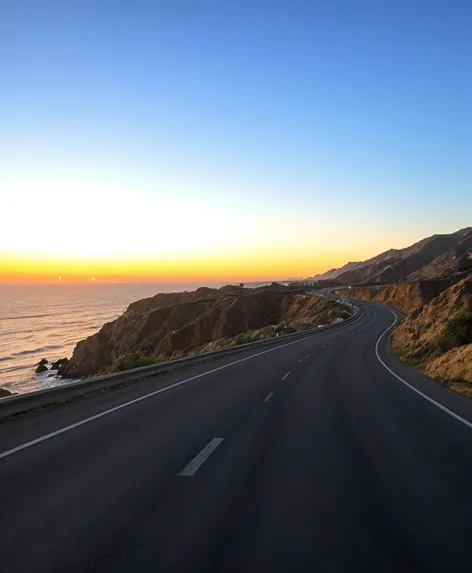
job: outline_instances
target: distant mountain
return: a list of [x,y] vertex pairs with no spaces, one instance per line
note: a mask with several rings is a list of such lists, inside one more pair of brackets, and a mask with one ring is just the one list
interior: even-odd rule
[[424,239],[404,249],[391,249],[363,262],[350,262],[338,269],[331,269],[325,273],[309,278],[317,280],[335,279],[343,284],[384,284],[400,282],[411,282],[424,279],[443,278],[457,276],[457,281],[472,272],[472,227],[468,227],[451,234],[435,235]]
[[[469,232],[463,234],[463,238],[455,245],[443,254],[439,256],[430,263],[419,270],[409,275],[409,280],[414,280],[429,279],[435,277],[445,277],[453,274],[467,272],[468,273],[472,271],[472,230],[468,229]],[[462,230],[467,232],[467,229]]]
[[312,280],[316,281],[321,280],[330,280],[335,279],[342,273],[348,270],[351,270],[358,267],[360,265],[365,264],[361,262],[349,262],[341,268],[334,268],[322,274],[318,274],[308,278],[307,280]]

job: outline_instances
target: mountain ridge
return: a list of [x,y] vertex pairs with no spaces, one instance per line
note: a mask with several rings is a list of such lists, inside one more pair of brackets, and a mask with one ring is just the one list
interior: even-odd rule
[[349,262],[337,269],[331,269],[321,274],[309,278],[312,280],[335,279],[344,285],[379,284],[386,284],[398,282],[412,282],[423,279],[445,278],[461,272],[472,272],[472,227],[467,227],[450,234],[434,234],[402,249],[390,249],[364,261],[354,262]]

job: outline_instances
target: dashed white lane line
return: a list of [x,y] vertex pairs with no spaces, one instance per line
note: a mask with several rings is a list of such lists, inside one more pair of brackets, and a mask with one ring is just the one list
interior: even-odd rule
[[288,377],[291,373],[290,371],[288,372],[283,376],[281,380],[284,381],[287,377],[288,379]]
[[304,357],[305,359],[309,358],[309,355],[307,355]]
[[302,359],[301,359],[297,362],[301,363],[302,361]]
[[190,463],[177,475],[180,476],[190,477],[194,475],[203,464],[221,443],[223,440],[223,438],[213,438],[209,443],[196,457],[192,459]]
[[0,453],[0,459],[4,458],[69,431],[115,412],[139,402],[168,391],[175,388],[232,366],[255,358],[262,355],[299,343],[308,339],[308,335],[307,337],[283,344],[243,358],[234,361],[177,382],[134,399],[69,425],[18,446],[6,451]]
[[273,396],[274,392],[270,392],[266,397],[264,400],[264,402],[268,402],[268,399],[269,401],[272,396]]

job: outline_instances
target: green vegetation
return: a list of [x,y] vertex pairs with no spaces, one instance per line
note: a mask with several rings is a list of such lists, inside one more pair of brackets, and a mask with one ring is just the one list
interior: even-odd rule
[[351,311],[350,307],[346,304],[341,302],[336,302],[338,308],[347,312],[349,316],[351,315]]
[[472,312],[465,310],[455,315],[452,319],[447,320],[445,331],[440,340],[440,346],[443,351],[448,350],[456,346],[472,343]]
[[393,351],[396,356],[406,365],[410,367],[417,368],[421,368],[425,367],[428,362],[433,356],[431,349],[427,348],[423,348],[410,352],[406,353],[398,348],[393,346]]
[[450,388],[455,391],[458,392],[468,398],[472,398],[472,383],[464,379],[460,378],[445,378],[437,376],[434,376],[434,379],[439,382],[445,386]]
[[249,334],[241,334],[243,335],[238,335],[234,340],[234,345],[239,345],[246,344],[252,342],[257,338],[252,336]]
[[249,343],[254,342],[261,340],[266,340],[277,336],[281,336],[291,334],[298,332],[298,330],[292,327],[288,326],[280,326],[275,329],[271,331],[267,332],[255,331],[253,332],[241,333],[238,335],[231,341],[230,346],[235,346]]
[[176,359],[181,356],[175,356],[171,357],[167,356],[146,356],[138,352],[134,353],[121,356],[112,366],[111,369],[103,373],[120,372],[150,365],[161,363],[172,359]]
[[339,318],[342,318],[344,320],[350,317],[351,316],[351,312],[348,310],[341,310],[341,312],[339,314]]
[[289,326],[282,326],[284,327],[280,327],[274,331],[280,335],[292,334],[298,331],[294,328]]

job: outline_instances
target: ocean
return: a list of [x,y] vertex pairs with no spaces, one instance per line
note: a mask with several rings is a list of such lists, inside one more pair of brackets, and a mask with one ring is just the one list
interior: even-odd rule
[[[0,387],[16,393],[24,393],[58,385],[67,382],[50,376],[51,372],[35,374],[35,367],[42,358],[46,358],[50,363],[60,358],[70,357],[77,342],[98,331],[104,323],[113,320],[123,313],[131,302],[162,292],[173,292],[196,289],[203,283],[143,283],[115,284],[94,282],[89,284],[0,284]],[[205,286],[219,287],[223,284],[207,284]]]

